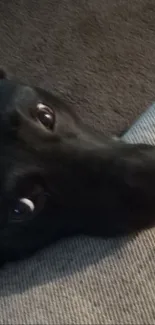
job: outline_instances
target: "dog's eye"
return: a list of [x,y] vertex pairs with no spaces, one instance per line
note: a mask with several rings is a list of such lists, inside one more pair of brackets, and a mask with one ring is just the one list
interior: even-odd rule
[[55,122],[55,116],[54,111],[47,106],[41,103],[40,102],[37,106],[36,117],[47,129],[53,130]]
[[20,198],[16,204],[16,205],[11,214],[11,221],[16,222],[26,221],[27,220],[31,218],[31,214],[32,214],[35,208],[35,206],[33,202],[30,199],[26,198]]

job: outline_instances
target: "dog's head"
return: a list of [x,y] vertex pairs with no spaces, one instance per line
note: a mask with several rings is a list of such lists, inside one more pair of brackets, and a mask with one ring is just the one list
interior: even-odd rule
[[49,242],[58,236],[78,231],[90,222],[92,212],[99,213],[103,200],[104,193],[101,189],[103,182],[101,170],[105,168],[99,152],[107,147],[102,136],[91,131],[81,122],[71,109],[51,94],[41,89],[32,87],[7,79],[5,73],[1,70],[0,75],[0,249],[11,258],[22,256]]
[[76,115],[70,108],[50,93],[37,87],[33,87],[13,81],[8,80],[4,72],[0,70],[0,261],[23,257],[39,248],[64,235],[73,234],[81,231],[86,233],[99,235],[120,233],[129,227],[139,227],[148,220],[148,205],[154,216],[154,191],[150,190],[150,183],[148,179],[154,175],[154,148],[141,145],[134,146],[110,139],[105,139],[103,135],[89,129]]

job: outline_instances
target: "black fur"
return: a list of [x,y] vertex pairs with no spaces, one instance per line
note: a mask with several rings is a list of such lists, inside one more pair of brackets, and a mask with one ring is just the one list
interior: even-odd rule
[[[0,73],[0,152],[1,156],[0,163],[0,258],[2,262],[22,258],[42,247],[63,236],[79,233],[98,236],[113,236],[135,231],[153,224],[155,217],[155,148],[149,145],[138,144],[134,145],[106,138],[101,134],[91,130],[82,123],[71,109],[51,94],[38,88],[34,88],[5,79],[5,73]],[[21,219],[15,222],[13,215],[14,207],[18,198],[23,196],[35,186],[39,186],[41,190],[39,194],[34,215],[26,220]],[[55,111],[55,128],[49,131],[38,122],[31,113],[35,109],[38,102],[44,103]]]

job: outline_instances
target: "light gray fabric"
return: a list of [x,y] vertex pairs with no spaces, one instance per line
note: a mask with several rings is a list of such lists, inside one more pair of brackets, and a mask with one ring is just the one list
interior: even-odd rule
[[[0,271],[0,324],[106,324],[155,324],[155,229],[152,229],[142,232],[136,236],[110,240],[94,239],[82,237],[65,240],[37,254],[32,258],[17,264],[7,265],[4,269]],[[149,139],[145,133],[148,142],[154,142],[154,134],[155,106],[152,106],[136,123],[126,134],[123,138],[127,141],[138,142],[142,139],[146,125],[149,132]],[[151,132],[150,126],[154,132]]]
[[150,144],[155,145],[155,103],[153,103],[151,107],[147,110],[137,119],[132,127],[132,128],[129,129],[122,138],[126,141],[133,143],[139,142],[146,143]]

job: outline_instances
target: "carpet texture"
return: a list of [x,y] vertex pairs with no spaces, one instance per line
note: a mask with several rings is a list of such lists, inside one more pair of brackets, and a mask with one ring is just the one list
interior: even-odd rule
[[[155,99],[154,87],[155,83],[155,0],[77,0],[46,0],[42,1],[26,0],[16,0],[8,1],[0,0],[0,60],[1,66],[5,66],[11,74],[20,79],[52,90],[72,106],[85,121],[94,127],[102,130],[107,134],[117,134],[129,127],[131,122],[141,114]],[[133,237],[110,240],[104,240],[81,237],[63,241],[39,253],[35,257],[19,263],[5,266],[0,272],[0,324],[111,324],[155,324],[155,230],[151,229]],[[143,138],[144,123],[138,129],[138,133],[133,129],[124,136],[126,141],[139,141]],[[152,112],[149,121],[153,121],[155,116]]]

